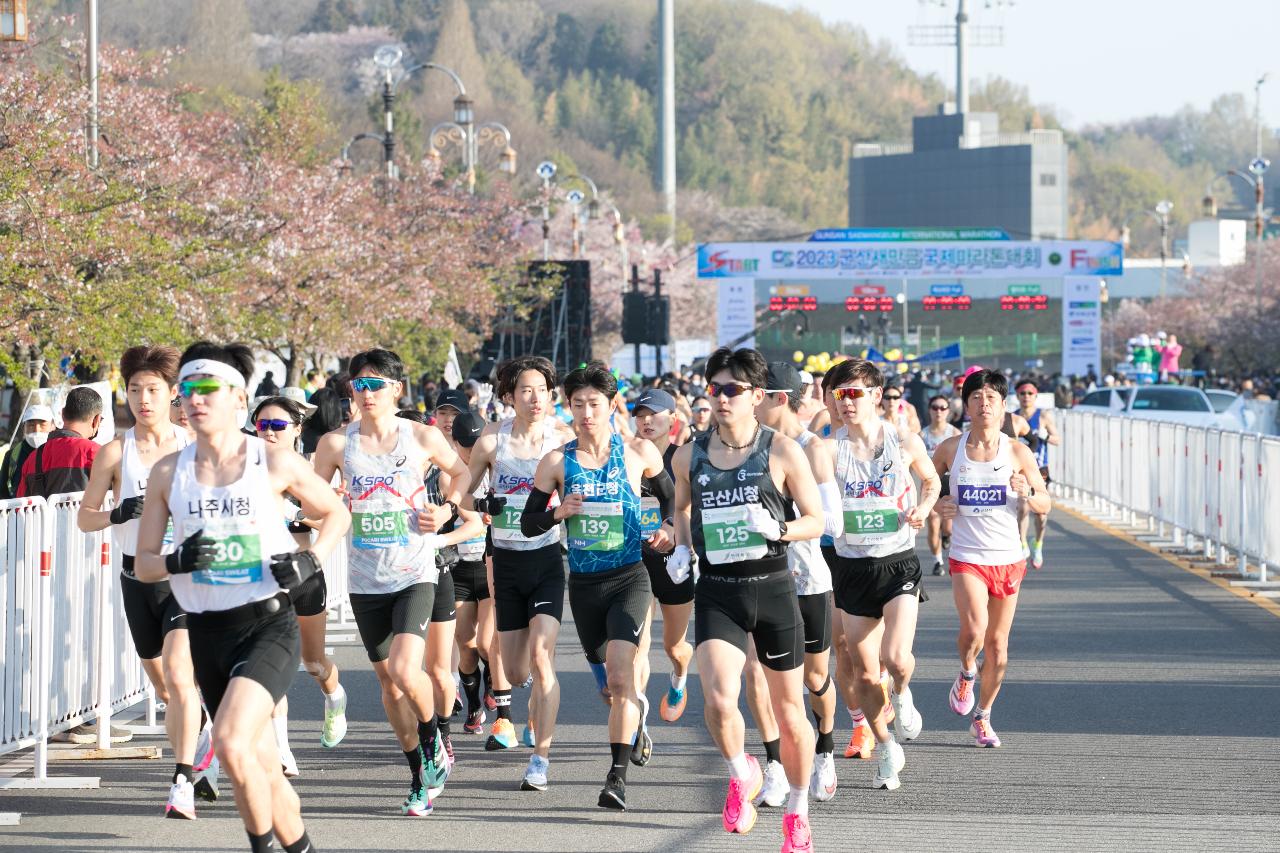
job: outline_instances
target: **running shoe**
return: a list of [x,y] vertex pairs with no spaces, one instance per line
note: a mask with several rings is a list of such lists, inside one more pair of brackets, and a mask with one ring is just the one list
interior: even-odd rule
[[443,737],[437,736],[435,740],[433,755],[423,763],[423,782],[427,790],[429,799],[434,801],[443,791],[450,772],[450,765],[443,741]]
[[196,820],[194,785],[181,776],[181,780],[172,784],[165,810],[165,817],[172,819]]
[[1024,560],[1029,559],[1031,555],[1031,549],[1028,540],[1024,539],[1022,543],[1022,556]]
[[754,805],[758,807],[765,806],[775,808],[781,807],[785,802],[789,793],[789,786],[783,765],[777,761],[769,761],[764,772],[763,783],[759,792],[754,799]]
[[935,576],[942,576],[944,572],[942,563],[939,561],[935,561],[932,568],[932,574]]
[[533,675],[531,672],[520,686],[523,690],[531,687],[533,680]]
[[844,758],[853,758],[870,759],[875,745],[874,737],[868,724],[864,722],[854,727],[852,732],[850,741],[844,752]]
[[467,718],[463,725],[463,732],[470,734],[482,733],[486,717],[485,710],[481,707],[469,711]]
[[332,709],[326,700],[320,743],[323,748],[336,748],[343,739],[347,731],[347,720],[346,713],[347,699],[344,692],[339,702]]
[[746,834],[752,829],[756,821],[757,813],[752,801],[763,787],[764,779],[757,760],[751,755],[745,758],[750,766],[751,773],[747,780],[740,780],[735,777],[730,779],[722,812],[722,824],[725,831],[731,833]]
[[1034,570],[1038,570],[1042,568],[1044,562],[1043,555],[1043,543],[1038,541],[1034,543],[1031,553],[1031,564]]
[[875,752],[877,763],[872,787],[876,789],[897,790],[901,785],[898,774],[905,765],[905,755],[901,746],[893,740],[883,743],[877,744]]
[[516,734],[513,725],[509,719],[499,718],[494,721],[485,745],[486,751],[496,751],[514,748],[517,744]]
[[949,697],[949,704],[952,711],[958,715],[966,715],[972,712],[975,703],[974,686],[975,678],[966,678],[963,673],[958,675],[950,690]]
[[653,742],[646,727],[642,725],[639,729],[630,754],[630,762],[639,767],[645,766],[651,758],[653,747]]
[[428,791],[417,784],[413,784],[406,799],[402,805],[402,814],[408,816],[425,816],[433,813],[433,805]]
[[660,715],[664,721],[675,722],[679,720],[685,709],[687,702],[687,693],[685,689],[671,686],[660,702]]
[[215,755],[204,770],[197,773],[194,789],[195,795],[208,802],[215,802],[219,797],[218,780],[220,765]]
[[211,724],[206,723],[200,732],[198,736],[193,767],[193,771],[198,772],[205,770],[213,759],[214,755],[211,733]]
[[824,802],[833,798],[837,788],[837,779],[833,755],[832,753],[820,753],[815,756],[809,787],[811,796],[817,801]]
[[883,697],[883,703],[882,717],[885,724],[890,726],[894,723],[896,716],[895,710],[890,699],[890,694],[893,682],[891,676],[886,672],[882,672],[880,684],[882,689]]
[[452,744],[450,735],[441,733],[440,738],[443,742],[444,750],[450,772],[456,763],[454,748]]
[[283,749],[279,751],[283,774],[287,778],[294,778],[299,776],[299,770],[295,759],[290,749]]
[[914,740],[920,735],[923,723],[921,715],[913,704],[910,688],[905,688],[903,695],[891,691],[890,700],[895,709],[895,718],[894,729],[899,738],[905,741]]
[[487,686],[483,697],[483,701],[486,709],[490,712],[496,712],[497,705],[496,698],[491,689]]
[[456,717],[463,711],[463,704],[461,698],[455,693],[455,700],[451,714],[449,715],[451,718]]
[[546,791],[548,786],[548,776],[549,764],[548,760],[534,753],[530,758],[520,788],[525,791]]
[[992,727],[988,718],[982,718],[974,717],[970,727],[970,733],[975,739],[975,746],[987,748],[997,748],[1001,746],[1000,739]]
[[617,774],[610,772],[607,777],[605,784],[599,795],[598,805],[603,808],[622,810],[626,810],[625,793],[625,783]]
[[949,549],[951,544],[951,536],[944,534],[941,538],[941,545],[944,550]]
[[526,723],[521,736],[521,744],[526,747],[533,748],[536,746],[536,734],[531,723]]
[[812,853],[813,849],[811,834],[807,815],[793,814],[785,814],[783,824],[783,842],[780,853]]

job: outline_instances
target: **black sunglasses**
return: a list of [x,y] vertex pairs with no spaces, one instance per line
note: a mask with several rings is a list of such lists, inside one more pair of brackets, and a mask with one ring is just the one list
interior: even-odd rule
[[726,383],[722,384],[714,383],[710,383],[707,387],[708,396],[713,397],[723,396],[730,399],[734,398],[741,394],[746,393],[752,390],[753,386],[745,384],[733,383]]
[[293,425],[292,421],[276,419],[260,419],[256,421],[256,427],[259,432],[265,432],[269,431],[276,432],[281,432]]

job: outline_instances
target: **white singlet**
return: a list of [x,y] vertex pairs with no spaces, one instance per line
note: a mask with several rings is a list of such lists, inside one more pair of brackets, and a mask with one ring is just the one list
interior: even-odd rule
[[[791,542],[787,551],[788,565],[796,585],[797,595],[816,595],[831,591],[833,587],[831,571],[822,555],[819,538]],[[796,439],[803,449],[818,437],[812,432],[804,431]],[[797,516],[800,510],[793,502]]]
[[[537,467],[542,458],[565,443],[556,429],[553,420],[549,418],[542,422],[543,434],[538,456],[527,459],[516,457],[510,450],[510,437],[514,419],[501,422],[496,437],[496,446],[493,466],[493,486],[496,494],[507,498],[507,504],[503,513],[493,518],[492,533],[494,547],[508,550],[527,551],[539,549],[560,541],[561,525],[535,538],[526,538],[520,531],[520,516],[532,488]],[[551,506],[558,503],[553,500]]]
[[905,522],[906,512],[916,505],[915,490],[908,459],[904,453],[896,431],[887,429],[881,420],[882,453],[874,459],[863,461],[855,458],[847,427],[840,427],[835,436],[838,450],[835,465],[836,484],[841,487],[845,533],[833,542],[837,553],[844,558],[881,558],[911,550],[917,531]]
[[[123,434],[119,492],[116,496],[116,506],[131,497],[144,496],[152,467],[143,465],[137,452],[135,429],[131,427]],[[133,519],[124,523],[112,526],[112,536],[116,550],[123,555],[136,556],[139,520]],[[170,423],[179,451],[191,443],[186,429]],[[171,537],[162,552],[167,554],[171,549]]]
[[189,613],[226,610],[272,597],[282,590],[269,569],[271,555],[296,551],[298,547],[281,521],[280,497],[271,489],[265,443],[255,436],[245,436],[245,466],[240,478],[226,486],[205,486],[195,478],[196,443],[188,444],[179,454],[167,500],[173,521],[175,543],[181,543],[199,530],[219,544],[213,566],[207,570],[170,576],[171,589],[182,609]]
[[940,436],[936,435],[932,430],[931,426],[927,425],[921,430],[919,434],[925,446],[926,450],[931,457],[938,446],[947,439],[959,434],[960,431],[952,424],[946,422],[944,433]]
[[953,521],[950,557],[960,562],[992,566],[1014,564],[1024,559],[1017,515],[1018,498],[1009,487],[1013,457],[1010,447],[1011,439],[1003,433],[999,434],[999,448],[992,462],[975,462],[967,457],[966,444],[969,434],[967,430],[962,436],[950,469],[949,488],[957,503],[958,513]]

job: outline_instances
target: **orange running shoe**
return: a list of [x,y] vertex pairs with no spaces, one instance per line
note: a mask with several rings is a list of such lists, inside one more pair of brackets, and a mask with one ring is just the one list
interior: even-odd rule
[[497,718],[494,722],[485,745],[486,751],[494,751],[510,749],[517,745],[517,739],[513,724],[509,719]]
[[671,686],[660,702],[660,715],[663,720],[669,722],[675,722],[679,720],[685,709],[687,702],[687,689]]
[[850,741],[844,752],[844,758],[860,758],[866,760],[872,759],[875,743],[874,737],[869,726],[865,722],[854,727],[852,732]]

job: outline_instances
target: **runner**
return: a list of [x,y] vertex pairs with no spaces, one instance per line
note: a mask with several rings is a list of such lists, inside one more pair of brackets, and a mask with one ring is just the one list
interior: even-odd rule
[[[325,643],[327,620],[327,586],[324,571],[318,571],[304,586],[293,592],[292,598],[300,629],[302,666],[316,681],[324,697],[325,711],[320,742],[324,748],[334,748],[343,740],[347,729],[345,692],[340,683],[337,665],[325,653]],[[251,418],[258,437],[268,444],[300,450],[301,427],[307,413],[303,405],[282,395],[258,400]],[[273,726],[285,775],[295,777],[300,773],[288,742],[287,724],[288,702],[287,697],[279,702],[273,716]],[[299,505],[287,499],[284,513],[288,529],[298,547],[304,549],[311,546],[311,527]]]
[[[309,853],[314,850],[301,819],[299,800],[283,775],[269,720],[274,706],[285,696],[300,662],[299,631],[290,596],[320,570],[320,559],[339,543],[349,524],[349,515],[326,482],[316,477],[304,459],[288,448],[274,447],[240,432],[240,412],[246,408],[245,386],[255,363],[249,347],[199,342],[182,353],[178,388],[197,440],[153,467],[139,532],[135,568],[138,579],[148,583],[170,582],[173,595],[186,614],[195,677],[213,720],[213,743],[234,787],[236,803],[254,853],[274,850],[273,833],[288,853]],[[311,550],[297,550],[281,521],[285,492],[299,500],[308,517],[318,521],[317,536]],[[163,544],[170,517],[176,550]]]
[[[950,406],[948,399],[942,395],[935,395],[928,400],[929,417],[930,423],[919,433],[926,450],[931,457],[939,445],[946,439],[959,434],[959,430],[948,421]],[[927,523],[927,538],[929,550],[934,559],[932,574],[938,577],[946,573],[943,561],[943,550],[950,546],[951,521],[942,519],[935,504],[934,510],[930,513]]]
[[[1031,379],[1022,379],[1015,388],[1019,406],[1016,414],[1026,420],[1029,432],[1024,440],[1035,455],[1040,474],[1046,485],[1050,482],[1049,473],[1049,446],[1061,444],[1052,410],[1041,410],[1037,405],[1039,393],[1038,387]],[[1028,502],[1019,502],[1019,527],[1023,542],[1024,551],[1030,550],[1032,568],[1039,570],[1043,565],[1043,541],[1047,526],[1048,510],[1043,514],[1031,512]],[[1033,514],[1035,519],[1036,536],[1034,542],[1028,542],[1028,521]]]
[[[875,736],[877,766],[872,787],[897,790],[905,756],[882,715],[884,697],[880,670],[883,661],[892,679],[889,699],[894,711],[894,731],[905,741],[918,737],[923,722],[913,703],[909,683],[916,663],[912,652],[921,587],[921,569],[914,551],[915,532],[922,527],[938,495],[940,483],[922,442],[916,434],[900,437],[895,427],[879,417],[883,377],[876,365],[861,359],[849,359],[833,367],[828,375],[833,394],[839,402],[841,425],[827,445],[835,459],[835,478],[843,493],[844,534],[835,538],[836,558],[833,569],[836,601],[854,657],[859,704]],[[920,497],[917,501],[911,473],[921,480]]]
[[[194,791],[197,736],[201,727],[201,709],[194,678],[186,617],[167,582],[145,583],[135,577],[139,518],[142,514],[150,471],[157,461],[188,445],[187,430],[169,423],[170,402],[176,397],[179,351],[169,346],[137,346],[124,351],[119,367],[134,425],[121,436],[107,443],[95,457],[76,522],[84,533],[111,528],[114,546],[121,555],[121,594],[132,641],[159,702],[165,703],[165,726],[176,764],[165,813],[167,817],[195,819]],[[108,488],[113,492],[115,507],[110,510],[101,510]]]
[[[603,808],[624,809],[627,767],[640,720],[640,702],[637,692],[637,653],[653,599],[648,575],[641,558],[640,484],[642,476],[668,513],[674,489],[660,453],[649,441],[621,436],[611,430],[611,402],[617,391],[616,379],[608,369],[595,364],[571,372],[564,380],[564,391],[573,413],[576,438],[540,460],[531,493],[521,515],[521,532],[532,540],[554,529],[564,520],[568,531],[569,599],[579,637],[589,663],[605,667],[610,708],[608,729],[612,763],[597,803]],[[552,510],[549,506],[552,494],[560,495],[560,504]]]
[[691,406],[692,419],[689,425],[691,431],[694,436],[708,432],[713,427],[713,408],[709,399],[701,394],[693,398]]
[[[555,369],[545,357],[522,356],[504,362],[498,369],[498,397],[514,409],[514,418],[487,426],[472,450],[470,470],[473,483],[488,477],[491,487],[485,498],[466,497],[463,505],[492,516],[493,564],[492,587],[505,676],[513,684],[520,684],[533,675],[527,732],[534,749],[521,784],[523,790],[544,791],[548,785],[549,753],[561,696],[553,664],[563,608],[565,580],[558,528],[532,538],[522,535],[519,519],[533,485],[537,465],[543,457],[572,439],[572,431],[552,416],[551,395],[556,383]],[[510,704],[510,690],[500,690],[494,690],[499,707]]]
[[886,379],[881,402],[883,418],[894,425],[901,437],[918,434],[921,429],[919,418],[914,406],[904,399],[902,386],[894,379]]
[[[950,691],[949,705],[959,715],[974,714],[970,730],[978,747],[998,747],[1002,744],[991,724],[991,710],[1007,669],[1009,635],[1026,566],[1017,528],[1017,503],[1025,498],[1033,512],[1048,513],[1051,501],[1031,450],[1002,433],[1008,389],[1005,377],[994,370],[982,370],[965,377],[961,398],[971,425],[962,435],[945,440],[934,454],[935,466],[945,475],[954,470],[949,483],[950,493],[938,501],[938,513],[945,519],[954,519],[952,545],[949,557],[954,599],[961,624],[957,643],[962,668]],[[974,687],[979,652],[985,655],[976,711]]]
[[[431,682],[423,667],[439,575],[434,551],[467,538],[459,533],[435,534],[453,515],[468,480],[465,466],[437,429],[397,417],[396,403],[404,388],[404,365],[397,354],[381,348],[358,353],[350,362],[356,417],[344,430],[327,434],[318,443],[314,462],[318,475],[328,483],[339,470],[353,514],[353,530],[349,558],[349,596],[357,627],[379,682],[384,709],[411,771],[410,791],[401,808],[404,815],[428,815],[450,772]],[[423,480],[433,464],[453,478],[443,504],[431,504]]]
[[[744,753],[744,726],[737,702],[750,637],[754,641],[780,729],[782,762],[788,778],[803,784],[791,785],[783,822],[783,851],[811,850],[807,785],[813,761],[813,737],[805,716],[803,693],[804,631],[799,605],[786,559],[788,542],[816,538],[822,533],[821,500],[808,462],[797,442],[760,425],[753,414],[767,387],[767,366],[755,350],[719,348],[707,362],[708,394],[717,407],[715,429],[678,450],[673,465],[676,482],[676,547],[667,564],[673,582],[683,583],[691,571],[692,548],[704,569],[695,591],[695,638],[707,725],[732,774],[721,818],[727,832],[748,833],[754,825],[757,811],[751,801],[764,785],[758,761]],[[795,500],[801,516],[786,522],[788,502]]]

